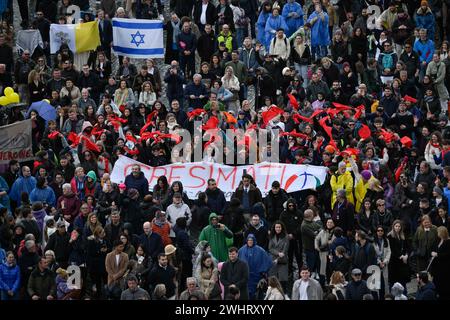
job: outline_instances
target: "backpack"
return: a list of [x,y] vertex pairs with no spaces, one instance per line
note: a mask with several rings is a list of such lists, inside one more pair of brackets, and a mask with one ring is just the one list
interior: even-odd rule
[[393,63],[392,53],[389,54],[383,53],[382,62],[383,69],[387,69],[387,68],[392,70],[394,66]]

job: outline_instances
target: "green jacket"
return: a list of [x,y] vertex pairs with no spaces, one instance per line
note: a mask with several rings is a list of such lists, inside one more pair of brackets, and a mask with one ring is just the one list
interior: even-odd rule
[[41,300],[46,300],[48,295],[50,295],[56,298],[56,282],[55,280],[56,276],[52,270],[46,269],[42,275],[38,267],[36,267],[32,272],[29,279],[28,284],[28,293],[31,297],[34,295],[38,295]]
[[239,60],[240,61],[236,62],[230,61],[225,64],[225,70],[226,68],[226,67],[230,66],[233,68],[234,74],[238,79],[240,84],[242,84],[246,82],[247,78],[247,68],[243,62]]
[[201,232],[199,237],[199,241],[206,240],[210,244],[212,253],[214,257],[218,259],[219,262],[225,262],[228,258],[228,250],[226,240],[226,238],[233,238],[233,233],[225,226],[223,231],[217,228],[214,228],[211,223],[211,219],[218,217],[216,213],[210,213],[209,219],[210,225],[206,226]]

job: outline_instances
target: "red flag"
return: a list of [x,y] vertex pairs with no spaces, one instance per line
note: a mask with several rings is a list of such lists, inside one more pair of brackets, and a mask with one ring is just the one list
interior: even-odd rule
[[330,119],[329,118],[328,116],[319,120],[319,123],[322,127],[328,136],[329,136],[330,140],[329,144],[335,148],[336,150],[340,150],[339,149],[337,146],[337,145],[332,136],[332,127],[330,127],[326,125],[326,121]]
[[187,113],[188,117],[189,118],[201,115],[202,114],[207,112],[203,109],[197,108],[199,109],[196,109],[192,111]]
[[391,143],[395,136],[393,133],[386,131],[388,130],[382,129],[381,130],[381,138],[387,143]]
[[99,147],[99,146],[92,142],[88,137],[84,136],[82,136],[81,139],[85,141],[86,146],[88,150],[93,151],[98,153],[102,152],[101,151]]
[[210,144],[211,144],[215,141],[216,137],[214,134],[210,139],[210,140],[205,143],[204,146],[204,150],[206,150]]
[[288,136],[299,137],[306,140],[310,140],[309,136],[305,135],[307,134],[299,133],[294,129],[294,130],[290,132],[286,132],[280,133],[280,136]]
[[357,110],[354,116],[355,119],[359,119],[363,112],[365,108],[364,104],[359,106],[355,109]]
[[287,95],[289,99],[289,101],[292,107],[296,110],[298,110],[299,106],[299,104],[296,98],[291,94],[287,94]]
[[158,110],[155,110],[153,111],[148,115],[146,119],[146,123],[152,122],[153,121],[153,117],[154,119],[158,114]]
[[48,134],[48,139],[54,140],[57,139],[60,133],[61,132],[55,131],[52,132]]
[[305,122],[311,123],[312,125],[313,121],[313,120],[307,117],[302,116],[299,114],[294,114],[292,117],[295,123],[298,124],[300,123],[300,119],[301,120]]
[[274,105],[271,105],[268,110],[262,113],[262,116],[264,124],[267,125],[269,121],[276,117],[276,116],[281,115],[284,111],[280,108]]
[[67,139],[72,142],[72,143],[76,145],[79,144],[80,139],[78,135],[77,134],[73,132],[69,132]]
[[137,148],[133,149],[129,149],[129,148],[125,146],[124,149],[125,150],[127,154],[131,155],[135,155],[139,154],[139,150]]
[[101,136],[102,133],[106,131],[104,129],[100,129],[99,127],[94,126],[94,127],[91,133],[93,133],[91,134],[97,137]]
[[417,99],[414,98],[408,95],[405,95],[403,98],[404,101],[406,101],[410,102],[414,104],[417,103]]
[[177,134],[163,134],[158,136],[158,139],[166,139],[166,138],[174,140],[176,143],[177,144],[181,142],[181,136],[180,136]]
[[217,129],[219,124],[219,119],[217,117],[213,116],[210,118],[209,118],[207,122],[202,126],[202,130],[204,130]]
[[371,132],[370,128],[366,125],[363,124],[359,130],[358,129],[358,134],[360,137],[361,138],[365,140],[371,137]]
[[351,110],[354,109],[350,106],[345,105],[335,102],[333,102],[333,104],[337,110],[342,111],[347,110]]

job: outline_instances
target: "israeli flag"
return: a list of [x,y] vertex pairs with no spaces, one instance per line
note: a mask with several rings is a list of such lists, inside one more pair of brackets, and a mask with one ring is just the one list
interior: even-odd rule
[[164,58],[163,32],[163,23],[159,20],[133,19],[113,18],[112,22],[113,30],[113,49],[117,54],[135,58]]

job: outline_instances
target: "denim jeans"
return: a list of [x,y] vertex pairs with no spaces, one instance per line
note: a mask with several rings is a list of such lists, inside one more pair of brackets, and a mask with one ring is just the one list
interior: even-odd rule
[[5,290],[1,290],[0,293],[0,300],[2,301],[15,300],[19,300],[19,291],[14,292],[14,295],[12,297],[7,294],[9,293]]
[[314,250],[306,250],[305,248],[304,252],[306,257],[306,261],[307,267],[308,267],[310,272],[317,272],[319,268],[319,259],[318,252]]
[[313,61],[319,60],[327,55],[328,51],[327,46],[321,45],[317,46],[312,46],[312,53],[311,51]]
[[303,82],[302,87],[306,89],[309,83],[308,76],[308,67],[307,65],[303,65],[296,63],[294,63],[295,69],[299,75],[303,78]]
[[[236,36],[237,46],[240,48],[242,45],[244,40],[245,34],[245,28],[236,28]],[[248,35],[248,30],[247,33]]]

